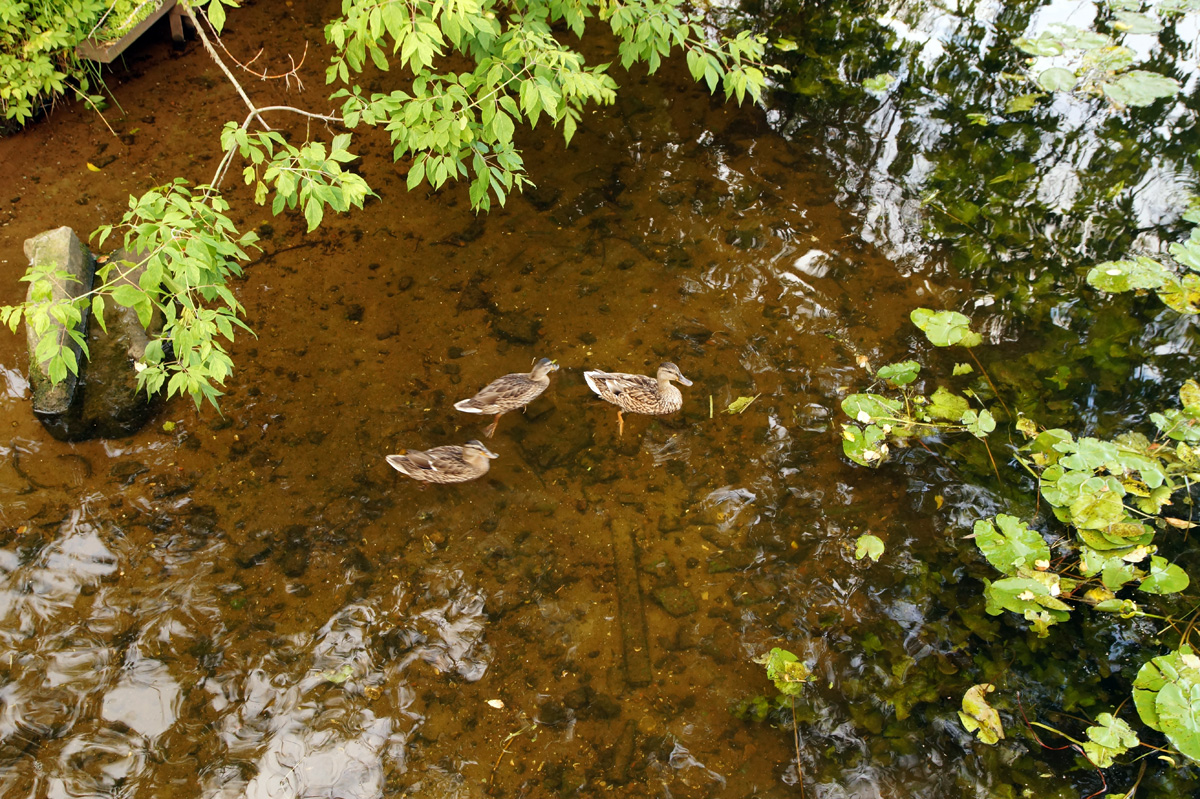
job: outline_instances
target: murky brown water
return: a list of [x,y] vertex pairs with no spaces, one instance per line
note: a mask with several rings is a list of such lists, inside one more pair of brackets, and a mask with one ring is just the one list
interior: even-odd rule
[[[222,417],[175,400],[138,436],[66,445],[48,437],[29,413],[22,337],[0,336],[6,391],[0,398],[0,795],[5,797],[132,796],[783,796],[797,793],[791,732],[735,719],[728,707],[770,687],[751,657],[779,644],[818,664],[805,751],[805,781],[828,796],[892,796],[973,779],[969,768],[941,770],[941,744],[875,736],[879,713],[851,684],[866,667],[847,644],[868,628],[898,624],[922,659],[921,607],[905,594],[906,548],[930,531],[929,513],[916,519],[898,477],[846,466],[832,419],[841,394],[868,379],[855,356],[880,364],[906,353],[907,312],[951,290],[933,274],[907,274],[853,235],[856,226],[834,202],[837,182],[820,155],[772,135],[756,109],[725,106],[673,75],[649,81],[625,75],[618,109],[588,114],[570,150],[546,129],[524,138],[536,191],[478,219],[467,207],[465,187],[409,194],[382,138],[360,133],[356,149],[379,200],[306,236],[300,215],[269,220],[240,189],[232,194],[244,228],[263,223],[264,247],[238,292],[259,339],[240,339]],[[195,42],[177,56],[159,35],[130,52],[129,72],[113,79],[115,140],[87,109],[70,107],[0,145],[0,159],[17,173],[0,198],[0,303],[20,300],[23,239],[64,223],[82,232],[118,218],[127,195],[177,175],[206,181],[214,166],[220,123],[243,112]],[[563,365],[528,413],[505,416],[490,446],[500,455],[483,481],[422,489],[385,465],[385,454],[476,438],[489,420],[454,412],[452,402],[544,355]],[[583,368],[649,372],[671,359],[695,382],[677,419],[631,417],[619,439],[614,409],[593,398],[581,379]],[[320,41],[321,9],[292,15],[260,3],[235,16],[227,42],[237,53],[281,53]],[[855,562],[852,541],[869,526],[895,553],[891,566]],[[319,57],[310,57],[304,102],[323,107]],[[646,652],[624,650],[621,614],[644,628]],[[761,395],[742,416],[719,412],[744,395]]]

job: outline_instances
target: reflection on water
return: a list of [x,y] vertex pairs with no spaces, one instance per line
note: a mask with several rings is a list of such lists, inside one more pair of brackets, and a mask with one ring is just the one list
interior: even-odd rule
[[[978,295],[946,275],[908,188],[891,177],[915,135],[884,109],[858,133],[881,148],[874,161],[772,133],[754,110],[725,107],[691,84],[626,80],[618,110],[589,116],[569,151],[543,132],[528,138],[528,161],[538,189],[481,219],[466,209],[462,191],[408,195],[382,140],[362,137],[363,171],[381,199],[306,236],[303,218],[283,216],[260,228],[265,251],[238,291],[261,338],[239,341],[223,416],[173,403],[153,426],[128,440],[67,445],[49,439],[29,416],[19,340],[0,338],[0,430],[0,795],[7,797],[162,796],[708,796],[793,795],[799,780],[791,731],[737,717],[738,704],[772,692],[753,656],[783,645],[815,665],[819,679],[796,708],[804,782],[815,797],[973,796],[1062,785],[1038,749],[1015,734],[1003,749],[978,748],[956,720],[964,687],[995,675],[997,621],[983,615],[970,571],[978,561],[953,541],[997,500],[915,450],[878,473],[846,465],[835,430],[839,397],[869,382],[872,368],[908,355],[915,341],[906,316],[917,305],[968,308]],[[545,394],[499,428],[491,472],[477,483],[422,488],[393,473],[384,454],[476,438],[486,422],[451,409],[477,386],[547,355],[563,366]],[[585,367],[649,373],[671,359],[693,380],[680,414],[662,419],[629,415],[619,437],[614,413],[583,385]],[[139,134],[162,172],[194,174],[172,117],[222,119],[234,109],[188,87],[204,56],[193,48],[182,59],[153,61],[154,79],[177,89],[162,126]],[[45,194],[21,201],[84,231],[112,218],[130,187],[115,180],[69,220],[48,167],[29,165]],[[77,119],[54,117],[24,137],[61,136],[66,151],[90,152],[104,137]],[[888,554],[877,564],[854,559],[854,539],[867,531],[885,540]],[[121,88],[129,116],[150,96],[149,75]],[[1043,181],[1044,203],[1071,201],[1068,176]],[[48,225],[36,216],[18,218],[5,248]],[[991,342],[1010,336],[1012,320],[996,311]],[[279,35],[300,40],[304,21],[285,18]],[[852,217],[848,192],[874,198]],[[758,397],[741,413],[724,412],[738,397]],[[914,158],[906,175],[923,176],[934,166]],[[771,717],[790,725],[790,706]]]

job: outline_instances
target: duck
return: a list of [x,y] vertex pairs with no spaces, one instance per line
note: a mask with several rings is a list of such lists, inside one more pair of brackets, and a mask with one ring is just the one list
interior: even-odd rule
[[558,364],[547,358],[541,358],[535,363],[531,372],[507,374],[491,382],[472,397],[455,403],[454,407],[461,412],[480,414],[495,414],[494,422],[485,430],[485,437],[490,438],[494,435],[500,418],[504,413],[523,407],[543,393],[549,384],[549,374],[560,369]]
[[386,462],[402,474],[421,482],[444,484],[465,482],[477,478],[489,472],[490,460],[499,457],[478,440],[472,440],[463,445],[449,445],[436,447],[425,451],[410,450],[401,454],[387,455]]
[[670,362],[664,362],[659,367],[655,377],[635,374],[594,371],[584,371],[584,377],[590,389],[604,400],[618,406],[619,435],[623,435],[623,413],[628,412],[655,415],[671,414],[682,407],[682,393],[672,384],[673,380],[690,387],[692,382],[683,376],[678,366]]

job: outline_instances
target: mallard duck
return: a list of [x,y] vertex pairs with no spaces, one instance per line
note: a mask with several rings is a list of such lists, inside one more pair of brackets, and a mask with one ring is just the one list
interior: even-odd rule
[[485,436],[491,438],[494,434],[500,418],[506,412],[521,408],[543,393],[549,384],[549,373],[558,370],[559,366],[548,358],[542,358],[535,363],[531,372],[507,374],[491,382],[471,398],[456,402],[454,407],[463,412],[479,414],[495,414],[495,419],[485,432]]
[[418,481],[441,484],[465,482],[479,477],[488,472],[491,460],[498,456],[477,440],[472,440],[461,446],[451,445],[436,447],[426,451],[408,451],[403,454],[386,456],[387,463],[402,473]]
[[619,435],[623,435],[623,413],[627,411],[641,414],[660,415],[672,413],[680,409],[682,404],[682,394],[670,381],[676,380],[686,386],[691,386],[692,382],[684,377],[676,365],[666,361],[658,368],[656,377],[623,373],[610,373],[598,371],[585,371],[584,378],[590,388],[604,400],[618,406]]

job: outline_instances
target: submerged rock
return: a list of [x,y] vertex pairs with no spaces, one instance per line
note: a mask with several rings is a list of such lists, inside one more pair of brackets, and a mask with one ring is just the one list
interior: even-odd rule
[[502,340],[521,345],[532,345],[537,343],[541,337],[541,320],[531,314],[521,311],[506,312],[498,311],[492,316],[492,330]]

